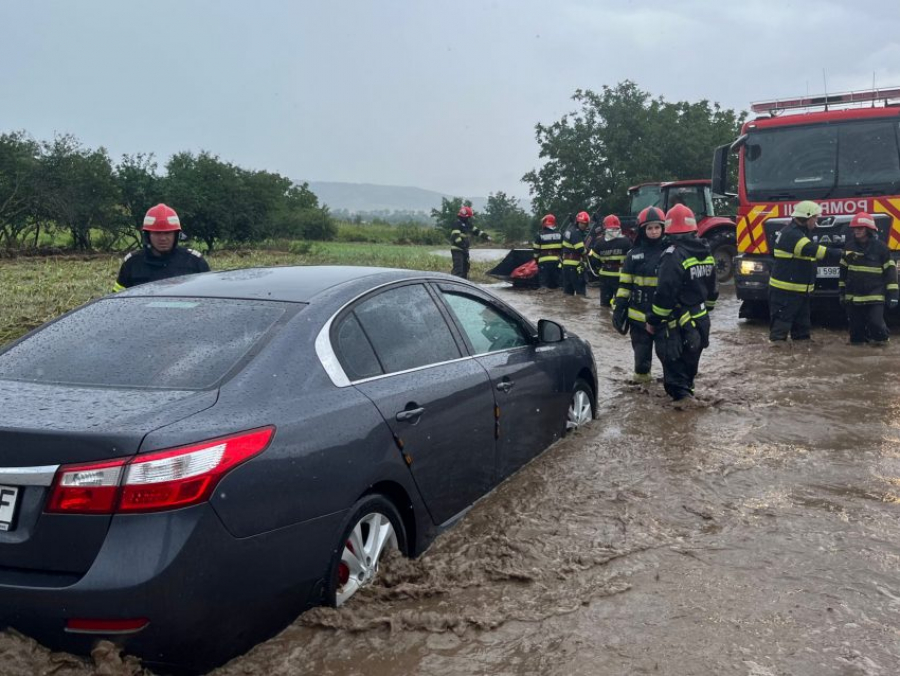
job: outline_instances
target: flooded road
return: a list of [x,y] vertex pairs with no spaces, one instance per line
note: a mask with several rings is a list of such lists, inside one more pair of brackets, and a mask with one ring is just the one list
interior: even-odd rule
[[[768,345],[766,326],[737,320],[738,303],[728,287],[713,316],[712,346],[704,353],[697,383],[698,409],[674,410],[658,382],[646,388],[627,383],[633,367],[629,339],[615,333],[592,288],[590,300],[492,286],[492,290],[532,318],[553,318],[592,342],[600,376],[599,415],[592,425],[564,439],[485,498],[417,560],[394,559],[383,567],[378,581],[340,610],[315,608],[278,636],[212,673],[220,676],[311,674],[556,675],[887,676],[900,673],[900,341],[885,348],[849,347],[845,331],[815,328],[815,342],[798,349]],[[65,655],[49,655],[24,638],[0,633],[0,673],[135,674],[140,667],[108,653],[93,668]]]

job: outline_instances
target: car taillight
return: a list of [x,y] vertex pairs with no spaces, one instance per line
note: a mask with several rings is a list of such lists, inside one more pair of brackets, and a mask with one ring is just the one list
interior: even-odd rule
[[183,507],[206,501],[222,477],[231,469],[263,451],[269,445],[275,427],[266,427],[186,446],[143,454],[130,459],[64,466],[57,471],[46,510],[55,513],[79,513],[84,514],[158,511]]

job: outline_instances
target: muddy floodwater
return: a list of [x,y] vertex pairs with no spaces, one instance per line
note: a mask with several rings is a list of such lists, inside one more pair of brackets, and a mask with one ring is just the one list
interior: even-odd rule
[[[592,288],[588,299],[492,286],[493,290],[531,318],[553,318],[593,343],[599,374],[599,415],[592,425],[564,439],[485,498],[417,560],[392,559],[382,569],[379,581],[340,610],[318,609],[306,613],[284,632],[214,672],[217,676],[267,675],[592,675],[889,676],[900,674],[900,340],[885,348],[849,347],[843,330],[816,327],[813,343],[798,348],[769,346],[764,325],[737,320],[738,304],[727,287],[713,316],[712,346],[704,353],[696,386],[701,406],[691,410],[673,410],[659,382],[645,388],[628,384],[632,361],[629,339],[615,333]],[[108,651],[97,655],[95,665],[45,651],[23,637],[0,633],[0,674],[134,674],[140,667]]]

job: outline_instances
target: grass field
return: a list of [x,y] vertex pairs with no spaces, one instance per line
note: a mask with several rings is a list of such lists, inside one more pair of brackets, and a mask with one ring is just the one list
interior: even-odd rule
[[[119,255],[74,255],[0,259],[0,346],[64,312],[111,292],[122,259]],[[294,247],[294,252],[259,250],[214,252],[208,259],[212,270],[284,265],[363,265],[450,272],[451,258],[434,255],[430,252],[443,247],[329,242]],[[473,281],[491,281],[484,273],[495,264],[473,262],[470,277]]]

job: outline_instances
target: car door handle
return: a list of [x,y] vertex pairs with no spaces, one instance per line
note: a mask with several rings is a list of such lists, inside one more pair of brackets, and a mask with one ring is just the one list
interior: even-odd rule
[[509,392],[515,384],[512,380],[504,380],[496,385],[496,389],[505,392]]
[[425,411],[425,407],[418,407],[420,408],[408,409],[397,412],[395,417],[397,422],[416,422]]

